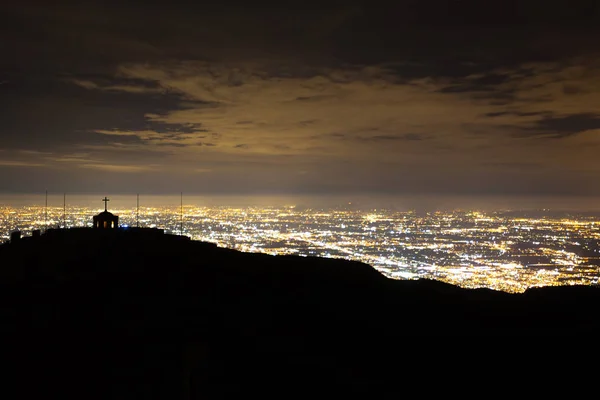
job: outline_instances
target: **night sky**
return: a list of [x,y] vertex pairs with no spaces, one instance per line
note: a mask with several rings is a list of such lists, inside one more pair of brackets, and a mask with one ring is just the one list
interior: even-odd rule
[[270,2],[190,2],[18,1],[0,7],[0,193],[53,191],[119,193],[283,194],[322,195],[353,193],[366,195],[489,196],[501,195],[600,196],[600,3],[596,1],[466,1],[322,2],[314,6],[302,1],[275,6]]

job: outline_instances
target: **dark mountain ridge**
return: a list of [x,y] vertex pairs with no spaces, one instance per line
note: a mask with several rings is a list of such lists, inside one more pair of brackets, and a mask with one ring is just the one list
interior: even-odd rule
[[[538,337],[598,334],[600,326],[596,313],[600,304],[600,290],[596,287],[564,287],[531,289],[523,294],[511,294],[485,289],[470,290],[430,280],[402,281],[389,279],[367,264],[344,260],[245,253],[152,230],[73,230],[52,230],[38,237],[21,239],[0,246],[0,314],[4,343],[10,343],[11,368],[18,377],[26,376],[36,383],[26,389],[46,393],[73,391],[89,397],[116,398],[195,398],[240,394],[286,384],[300,390],[324,385],[335,386],[337,394],[365,390],[372,394],[391,373],[413,374],[428,363],[427,359],[410,355],[411,346],[436,339],[523,336]],[[400,356],[404,366],[390,369],[381,367]]]

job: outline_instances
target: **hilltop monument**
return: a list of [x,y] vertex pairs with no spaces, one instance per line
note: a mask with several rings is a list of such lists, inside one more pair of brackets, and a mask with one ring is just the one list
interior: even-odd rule
[[100,229],[118,229],[118,221],[119,217],[107,211],[107,204],[110,200],[106,197],[102,200],[105,204],[105,210],[97,215],[93,217],[93,228]]

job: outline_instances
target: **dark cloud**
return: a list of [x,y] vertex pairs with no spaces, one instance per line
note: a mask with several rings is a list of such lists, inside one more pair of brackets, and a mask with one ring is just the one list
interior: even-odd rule
[[329,98],[332,96],[320,95],[315,95],[313,96],[301,96],[296,98],[296,101],[318,101]]
[[420,141],[426,139],[423,135],[412,133],[404,133],[406,134],[392,135],[387,134],[385,135],[376,135],[365,138],[362,138],[362,140],[375,141]]
[[[108,177],[113,189],[126,190],[134,183],[153,191],[179,190],[185,185],[207,192],[391,193],[400,191],[439,194],[555,193],[585,192],[582,182],[600,170],[591,160],[600,118],[595,108],[600,98],[600,56],[596,47],[600,36],[600,8],[597,1],[550,2],[539,0],[508,2],[401,0],[394,2],[359,1],[277,4],[270,2],[127,2],[95,1],[49,2],[25,0],[5,5],[0,23],[0,58],[0,134],[4,190],[18,190],[35,181],[74,186],[81,191],[93,187],[86,180]],[[560,169],[552,169],[557,160],[565,160]]]
[[488,117],[511,116],[517,116],[521,117],[534,116],[551,117],[552,113],[551,111],[528,112],[508,111],[502,111],[498,112],[493,112],[487,113],[484,115]]
[[546,117],[538,121],[535,128],[541,133],[549,133],[553,134],[557,137],[564,137],[590,130],[600,129],[600,114],[595,114],[583,113],[557,117]]
[[[296,58],[308,66],[315,62],[371,64],[396,61],[411,62],[413,67],[406,64],[401,70],[403,76],[440,75],[448,76],[473,72],[483,65],[508,65],[529,61],[545,61],[584,52],[594,51],[593,33],[597,33],[598,7],[595,1],[548,2],[535,0],[488,3],[472,0],[458,2],[441,0],[378,2],[353,1],[276,5],[271,2],[253,2],[251,7],[242,1],[204,2],[198,3],[178,1],[164,2],[34,2],[26,0],[7,6],[3,29],[13,40],[3,45],[4,63],[20,68],[21,63],[12,56],[19,55],[29,61],[34,69],[36,59],[57,68],[69,66],[103,68],[123,62],[159,62],[168,59],[206,60],[220,58],[240,59],[271,55]],[[238,84],[233,75],[232,82]]]
[[493,96],[496,98],[501,95],[509,95],[511,94],[505,91],[499,91],[498,88],[501,84],[505,83],[511,80],[511,76],[507,74],[502,75],[493,73],[474,78],[467,81],[461,80],[457,80],[456,83],[442,88],[441,87],[440,92],[445,93],[477,92],[494,92]]
[[298,125],[303,127],[307,127],[314,124],[318,122],[317,120],[304,120],[299,122]]
[[[181,108],[181,96],[174,93],[153,93],[97,90],[85,88],[64,78],[49,75],[43,76],[26,77],[6,83],[0,91],[0,116],[3,132],[10,132],[3,137],[3,146],[8,148],[29,149],[50,149],[66,145],[71,146],[81,144],[104,144],[109,140],[106,136],[96,134],[98,130],[115,131],[133,131],[148,130],[165,134],[165,138],[172,138],[176,135],[202,131],[199,124],[182,123],[177,124],[154,121],[148,118],[149,114],[162,115]],[[117,79],[111,84],[118,85],[140,83],[142,88],[155,86],[143,80]],[[138,136],[118,136],[118,142],[141,142]]]

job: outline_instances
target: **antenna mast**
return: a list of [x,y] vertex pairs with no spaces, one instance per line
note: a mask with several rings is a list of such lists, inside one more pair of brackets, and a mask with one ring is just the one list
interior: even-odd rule
[[136,221],[136,227],[140,228],[139,227],[139,192],[137,195],[137,204]]
[[47,214],[48,196],[48,192],[46,189],[45,194],[45,201],[44,218],[44,230],[47,230]]
[[183,194],[181,191],[181,201],[180,222],[180,235],[183,235]]
[[63,198],[63,228],[67,229],[66,228],[66,193],[64,193]]

